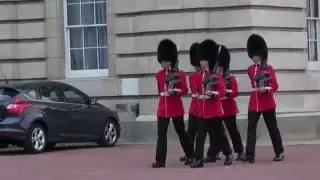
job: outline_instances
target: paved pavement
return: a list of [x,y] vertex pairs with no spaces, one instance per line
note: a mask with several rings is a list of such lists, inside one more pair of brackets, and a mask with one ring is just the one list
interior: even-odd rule
[[167,167],[162,169],[152,169],[150,166],[154,158],[155,149],[153,145],[118,145],[117,147],[111,148],[98,148],[94,147],[78,148],[59,148],[52,151],[37,155],[25,155],[21,152],[16,150],[0,150],[0,177],[4,180],[170,180],[205,180],[209,179],[220,180],[320,180],[320,145],[304,145],[286,146],[286,160],[282,162],[272,162],[273,153],[271,147],[258,147],[257,152],[256,164],[252,164],[235,162],[232,166],[227,167],[223,166],[223,160],[213,164],[207,164],[203,169],[192,169],[177,160],[182,154],[181,149],[177,147],[170,147],[168,153]]

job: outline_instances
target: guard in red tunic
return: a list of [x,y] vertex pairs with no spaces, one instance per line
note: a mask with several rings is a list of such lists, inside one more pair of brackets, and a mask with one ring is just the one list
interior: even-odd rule
[[[237,82],[236,77],[229,73],[230,61],[230,53],[228,49],[223,45],[221,44],[218,58],[219,64],[219,68],[218,72],[223,76],[226,90],[225,96],[221,98],[222,107],[224,112],[223,121],[228,131],[232,141],[234,152],[238,154],[236,160],[241,161],[245,160],[244,154],[244,150],[241,137],[237,126],[236,119],[236,114],[239,112],[236,100],[235,99],[238,95],[238,86]],[[208,159],[215,158],[220,151],[215,144],[215,142],[211,142],[208,152]],[[214,162],[215,160],[210,161]]]
[[214,67],[216,67],[216,63],[218,47],[216,43],[212,40],[204,40],[200,45],[199,56],[200,60],[200,64],[202,68],[202,72],[200,72],[196,79],[196,86],[199,97],[198,121],[196,141],[196,146],[195,159],[191,166],[192,168],[196,168],[203,167],[203,161],[204,147],[206,136],[208,132],[213,135],[215,140],[218,140],[217,144],[218,143],[226,157],[224,165],[232,165],[232,154],[229,142],[222,129],[222,123],[223,111],[221,103],[220,98],[224,96],[225,90],[223,79],[221,75],[217,73]]
[[167,133],[169,124],[171,118],[175,129],[178,135],[183,149],[187,157],[185,163],[186,165],[191,164],[193,158],[194,152],[192,146],[185,130],[184,118],[183,117],[184,113],[184,109],[181,97],[187,95],[188,91],[186,79],[186,76],[183,71],[178,68],[178,55],[177,48],[174,42],[168,39],[164,39],[159,43],[158,48],[158,61],[161,65],[163,69],[159,71],[156,75],[157,85],[158,89],[159,101],[157,113],[157,117],[158,136],[156,154],[156,161],[152,165],[153,168],[158,168],[165,167],[166,162],[167,148]]
[[[192,44],[189,51],[190,59],[190,63],[193,67],[195,71],[190,74],[189,77],[189,85],[191,92],[191,102],[189,107],[189,111],[188,128],[187,133],[190,139],[192,146],[193,147],[194,147],[195,137],[196,137],[197,125],[197,114],[199,103],[198,99],[198,95],[196,91],[196,79],[197,73],[198,75],[201,70],[200,63],[198,56],[199,46],[199,42],[198,44],[197,42]],[[179,161],[185,161],[185,157],[181,157]]]
[[255,159],[256,132],[258,121],[262,114],[272,141],[273,147],[275,154],[274,161],[282,161],[284,158],[284,150],[281,136],[280,132],[278,128],[276,117],[276,103],[274,98],[274,94],[278,89],[278,84],[275,71],[272,66],[267,64],[268,54],[268,49],[267,45],[265,41],[261,36],[256,34],[252,34],[248,39],[247,44],[247,48],[248,56],[253,60],[254,64],[248,67],[248,75],[251,81],[252,91],[250,95],[248,115],[248,124],[247,139],[246,154],[246,158],[250,163],[254,163]]

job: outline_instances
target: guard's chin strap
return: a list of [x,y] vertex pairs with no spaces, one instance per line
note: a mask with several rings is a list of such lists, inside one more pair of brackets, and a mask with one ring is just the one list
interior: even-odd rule
[[221,49],[222,46],[220,45],[219,44],[218,55],[220,55]]

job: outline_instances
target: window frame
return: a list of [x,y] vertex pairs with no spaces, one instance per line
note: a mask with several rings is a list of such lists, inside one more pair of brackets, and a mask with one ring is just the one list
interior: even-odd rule
[[[318,17],[314,17],[310,16],[308,12],[315,8],[310,9],[310,8],[309,4],[310,0],[307,0],[306,3],[306,22],[307,28],[306,26],[307,40],[307,56],[308,66],[308,70],[320,70],[320,13],[320,2],[318,2]],[[316,44],[316,48],[317,52],[316,61],[312,61],[310,57],[310,51],[309,46],[312,41],[312,43],[315,42]],[[308,23],[314,21],[315,21],[315,26],[316,30],[315,35],[315,39],[311,39],[309,35],[312,31],[313,30],[309,29]]]
[[[107,30],[108,30],[108,17],[106,12],[106,21],[107,20],[106,24],[99,24],[79,25],[68,25],[67,1],[68,0],[63,0],[63,13],[64,23],[63,27],[64,31],[64,41],[65,48],[64,46],[65,56],[65,74],[66,78],[83,78],[104,77],[108,77],[109,75],[109,66],[105,69],[96,69],[76,70],[72,70],[71,68],[71,64],[70,43],[70,28],[75,27],[97,27],[106,26]],[[109,52],[108,43],[108,39],[107,37],[106,55],[108,63],[109,65]],[[108,10],[108,0],[106,0],[106,11]],[[106,36],[108,37],[108,31],[107,32]]]

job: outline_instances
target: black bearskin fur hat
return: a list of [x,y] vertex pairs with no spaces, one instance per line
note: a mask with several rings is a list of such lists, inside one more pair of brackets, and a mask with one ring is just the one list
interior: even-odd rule
[[266,43],[263,37],[257,34],[253,34],[248,38],[247,45],[247,52],[249,57],[251,58],[256,55],[262,57],[262,60],[267,60],[268,56],[268,48]]
[[209,64],[209,69],[212,69],[215,64],[217,60],[217,48],[218,46],[215,41],[214,41],[210,39],[206,39],[208,40],[204,40],[200,45],[199,54],[199,59],[202,60],[207,60]]
[[163,61],[170,61],[172,64],[173,67],[176,62],[177,62],[178,56],[177,47],[175,43],[169,39],[165,39],[161,40],[158,46],[157,51],[157,59],[160,64]]
[[200,66],[199,54],[200,44],[196,42],[192,44],[189,51],[190,59],[190,64],[193,66]]
[[229,70],[230,64],[230,53],[228,49],[224,45],[220,45],[222,46],[218,47],[218,58],[219,66],[223,67],[224,71],[224,72],[228,70]]

